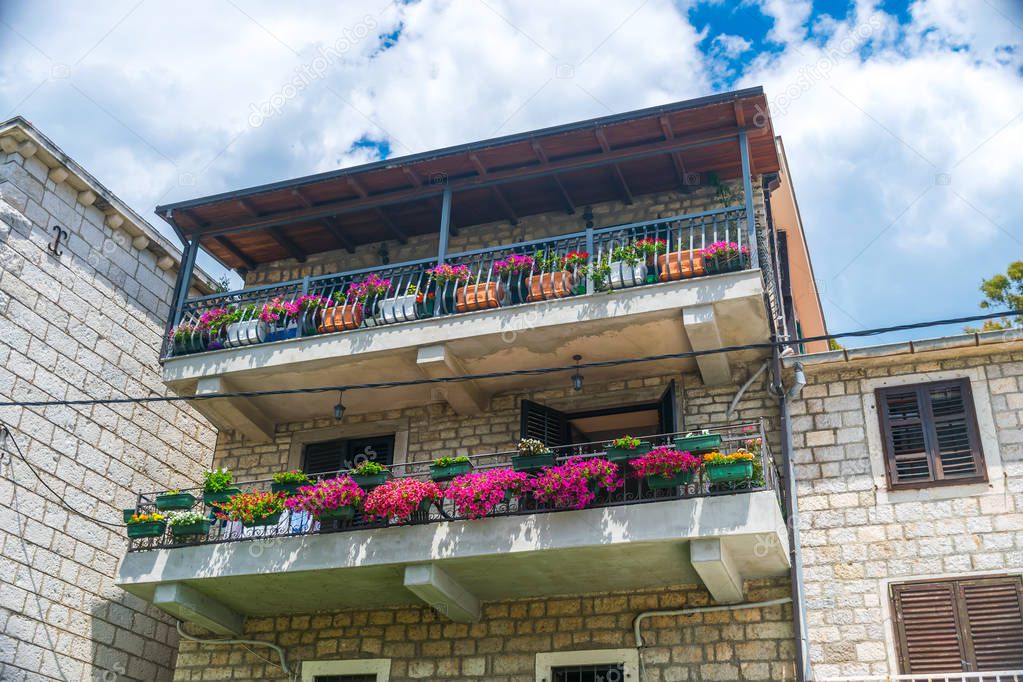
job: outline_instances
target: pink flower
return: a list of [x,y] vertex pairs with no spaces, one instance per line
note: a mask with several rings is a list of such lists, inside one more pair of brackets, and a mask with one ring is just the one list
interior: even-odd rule
[[580,509],[584,508],[596,498],[596,490],[602,488],[611,492],[625,484],[620,475],[618,465],[603,458],[593,458],[587,459],[575,457],[556,467],[545,467],[540,474],[528,481],[525,488],[539,502],[553,504],[558,507]]
[[637,476],[641,477],[648,476],[660,476],[664,478],[671,478],[682,472],[692,472],[700,467],[701,460],[688,452],[684,452],[668,446],[664,446],[653,449],[648,453],[630,462]]
[[520,493],[528,480],[528,475],[523,472],[517,472],[510,469],[492,469],[456,476],[450,483],[444,493],[447,498],[452,500],[459,514],[474,519],[481,518],[492,512],[494,508],[505,500],[507,493]]
[[326,479],[311,485],[298,487],[298,494],[287,499],[285,503],[289,509],[308,512],[318,517],[322,512],[348,506],[357,506],[362,503],[367,494],[348,476],[342,476],[337,478]]
[[470,270],[467,265],[452,265],[444,263],[426,271],[432,281],[443,283],[469,281],[472,277]]
[[496,274],[515,274],[526,273],[532,271],[534,263],[533,256],[513,254],[503,259],[494,262],[493,269]]
[[739,254],[749,255],[749,246],[744,246],[740,247],[737,243],[720,241],[715,242],[704,248],[702,252],[705,257],[712,258],[728,258],[733,257]]
[[366,279],[360,282],[352,282],[347,289],[347,295],[360,302],[364,302],[371,296],[382,296],[387,294],[392,285],[392,280],[388,279],[383,279],[375,273],[370,273]]
[[392,519],[399,522],[407,521],[420,507],[423,502],[440,500],[443,496],[442,490],[435,482],[409,478],[401,478],[390,480],[372,490],[367,496],[363,506],[364,512],[370,516]]

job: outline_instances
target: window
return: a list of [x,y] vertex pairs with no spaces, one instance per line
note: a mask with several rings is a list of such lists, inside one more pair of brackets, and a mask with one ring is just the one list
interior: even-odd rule
[[553,667],[551,672],[552,676],[552,682],[624,682],[624,663],[610,664],[563,666]]
[[890,488],[913,488],[987,481],[970,387],[967,379],[958,380],[878,389],[876,395],[885,453],[887,477]]
[[313,678],[313,682],[377,682],[377,675],[373,674],[368,674],[366,675],[318,675]]
[[891,596],[895,618],[895,632],[901,672],[905,674],[1013,670],[1023,668],[1023,587],[1019,576],[1004,576],[895,584],[891,586]]
[[638,654],[636,649],[612,649],[610,650],[594,650],[542,653],[536,654],[536,682],[638,682]]
[[391,465],[393,460],[395,436],[390,435],[362,438],[340,439],[310,443],[304,447],[302,470],[311,475],[329,473],[353,468],[365,460],[374,461],[384,465]]
[[301,682],[387,682],[390,678],[390,659],[357,659],[359,660],[306,661],[301,664]]

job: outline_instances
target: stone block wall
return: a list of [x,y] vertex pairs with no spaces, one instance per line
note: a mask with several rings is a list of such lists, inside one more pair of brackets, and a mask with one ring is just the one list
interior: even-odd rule
[[[246,619],[245,638],[272,642],[284,648],[290,666],[297,669],[302,661],[370,658],[391,660],[390,682],[479,679],[489,682],[535,682],[536,653],[634,648],[633,621],[639,613],[650,610],[671,610],[711,605],[710,596],[704,589],[689,585],[651,591],[574,596],[486,603],[479,623],[465,624],[448,622],[429,608],[402,608]],[[647,682],[676,682],[686,680],[792,680],[794,675],[791,606],[785,604],[763,608],[679,616],[659,616],[644,620],[642,633],[646,646],[642,653]],[[286,679],[279,667],[266,661],[276,656],[270,648],[212,647],[185,641],[181,642],[175,680],[253,680]],[[764,601],[789,596],[788,579],[746,582],[750,601]]]
[[[892,356],[869,362],[841,362],[806,366],[808,383],[794,407],[793,437],[800,512],[810,645],[815,671],[821,676],[898,673],[889,598],[889,584],[916,579],[1014,573],[1023,571],[1023,351],[1008,351],[999,345],[953,353],[935,352]],[[989,480],[987,484],[959,485],[921,490],[888,491],[885,479],[874,390],[884,384],[909,384],[968,377],[971,384]]]
[[[112,581],[126,546],[121,510],[134,506],[134,492],[193,486],[210,460],[215,434],[201,416],[182,404],[151,404],[20,409],[0,407],[0,419],[9,424],[21,449],[62,502],[40,484],[22,461],[4,458],[0,478],[0,680],[167,680],[171,678],[177,637],[170,619],[144,602],[121,591]],[[34,155],[0,154],[0,400],[78,399],[165,394],[157,359],[176,273],[157,265],[158,257],[125,231],[111,229],[98,206],[81,204],[78,190],[50,178],[50,169]],[[69,235],[59,257],[47,249],[59,224]]]

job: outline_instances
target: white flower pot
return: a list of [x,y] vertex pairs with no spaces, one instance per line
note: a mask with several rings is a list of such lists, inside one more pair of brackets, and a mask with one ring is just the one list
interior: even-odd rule
[[265,321],[258,319],[243,321],[229,324],[226,329],[226,338],[224,342],[224,347],[237,347],[261,343],[265,341],[268,333],[268,327]]
[[416,299],[416,294],[399,296],[379,301],[377,305],[377,319],[379,323],[386,324],[410,321],[418,319]]
[[647,265],[641,262],[635,265],[629,265],[622,261],[615,261],[610,263],[610,281],[611,287],[616,289],[636,286],[644,283],[648,272]]

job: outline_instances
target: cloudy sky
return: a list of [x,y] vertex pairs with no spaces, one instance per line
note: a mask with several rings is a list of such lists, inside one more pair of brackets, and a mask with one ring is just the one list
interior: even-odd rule
[[1023,254],[1023,0],[842,1],[772,0],[628,0],[620,3],[457,0],[275,3],[209,0],[173,4],[145,1],[89,3],[0,0],[0,120],[19,113],[30,120],[143,215],[151,216],[154,205],[394,156],[754,85],[765,86],[777,129],[785,141],[829,326],[838,331],[977,312],[979,281]]

